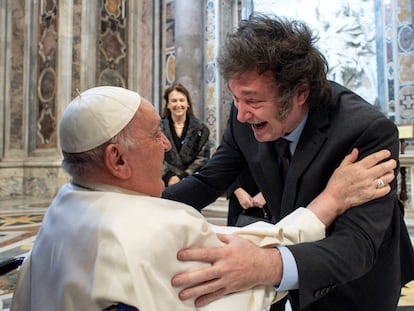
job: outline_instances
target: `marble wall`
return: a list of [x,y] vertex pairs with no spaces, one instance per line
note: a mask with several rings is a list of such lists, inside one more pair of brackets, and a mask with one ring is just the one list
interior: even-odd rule
[[140,92],[143,96],[151,99],[153,92],[153,63],[154,47],[151,43],[155,34],[155,22],[154,14],[158,14],[159,1],[95,0],[2,0],[0,7],[0,70],[2,85],[0,92],[0,198],[28,196],[52,198],[63,183],[68,181],[68,176],[61,168],[61,156],[58,144],[58,121],[67,104],[80,92],[90,87],[98,85],[120,85]]
[[[397,124],[412,124],[414,119],[414,35],[412,21],[412,15],[411,0],[402,0],[394,1],[386,0],[383,5],[384,19],[383,27],[384,65],[384,82],[386,86],[386,97],[390,114]],[[414,153],[414,145],[411,140],[406,149],[406,153]]]
[[[220,141],[224,130],[230,109],[232,98],[228,92],[218,72],[216,61],[219,46],[225,35],[230,29],[234,28],[234,21],[239,19],[238,11],[234,12],[234,2],[230,1],[221,1],[207,0],[205,7],[205,59],[204,64],[205,104],[205,122],[210,130],[210,136],[212,143],[212,153],[214,152]],[[237,18],[233,15],[236,14]]]
[[[189,90],[192,97],[192,101],[196,103],[196,110],[202,109],[195,114],[206,123],[210,130],[211,151],[214,152],[220,141],[225,127],[230,108],[231,98],[218,73],[215,61],[220,44],[227,32],[235,28],[240,17],[243,6],[242,1],[228,0],[221,1],[215,0],[203,0],[201,10],[198,4],[192,3],[184,0],[164,0],[162,4],[161,55],[161,79],[162,83],[160,97],[162,99],[162,92],[170,85],[177,80],[184,84]],[[197,31],[199,27],[189,20],[194,17],[194,9],[199,9],[202,20],[202,42],[198,36],[189,37],[189,33]],[[181,29],[177,29],[176,15],[177,5],[180,17]],[[179,49],[186,44],[189,51],[183,52]],[[178,42],[183,38],[190,38],[188,43]],[[203,58],[199,65],[199,57]],[[191,65],[197,63],[197,68]],[[164,103],[161,100],[160,109]],[[191,30],[182,28],[188,28],[190,24]],[[196,74],[190,71],[198,71]],[[201,56],[199,53],[201,47]]]
[[[201,64],[196,68],[187,66],[177,51],[177,41],[183,34],[183,29],[177,28],[177,1],[180,7],[193,5],[191,1],[175,0],[2,0],[0,7],[0,151],[0,199],[25,195],[53,197],[60,185],[69,178],[60,168],[61,155],[58,146],[58,121],[64,109],[77,92],[99,84],[121,85],[137,91],[152,101],[157,110],[161,108],[163,90],[177,78],[176,73],[187,70],[195,89],[200,93],[199,114],[210,129],[213,149],[218,145],[227,120],[231,99],[217,71],[215,59],[222,39],[237,25],[239,19],[253,8],[251,0],[204,0],[196,5],[199,15],[190,8],[185,8],[194,15],[186,18],[199,18],[201,36],[194,36],[188,47],[192,60]],[[319,14],[318,24],[333,27],[323,35],[331,40],[340,28],[340,44],[355,46],[344,62],[335,53],[331,60],[334,78],[341,82],[348,81],[372,102],[378,104],[396,123],[412,123],[414,116],[414,73],[412,13],[410,0],[366,0],[340,1],[335,14],[322,4],[328,0],[319,0]],[[317,0],[287,0],[271,0],[276,3],[268,6],[281,9],[284,5],[292,10],[310,11],[302,9]],[[414,153],[414,145],[410,140],[405,151]]]
[[23,1],[16,1],[11,4],[13,9],[11,16],[14,22],[13,22],[11,31],[15,35],[17,35],[15,39],[11,41],[11,49],[12,55],[9,54],[10,58],[8,59],[11,64],[10,71],[11,69],[10,82],[11,86],[10,95],[13,100],[10,100],[9,112],[9,122],[10,122],[8,143],[11,150],[21,150],[24,146],[24,117],[21,112],[22,112],[24,107],[23,86],[20,79],[23,77],[24,55],[24,46],[25,48],[24,36],[19,35],[24,32],[25,24],[24,25],[25,19],[24,18],[25,14],[24,9],[25,9]]

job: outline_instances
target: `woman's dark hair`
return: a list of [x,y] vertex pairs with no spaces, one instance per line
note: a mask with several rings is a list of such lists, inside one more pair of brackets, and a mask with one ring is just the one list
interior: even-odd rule
[[189,92],[181,83],[175,82],[169,87],[165,90],[163,97],[165,103],[163,107],[161,116],[162,118],[170,116],[171,114],[170,110],[168,108],[168,104],[169,94],[174,90],[179,92],[185,95],[187,99],[189,106],[187,110],[186,114],[190,116],[194,116],[194,112],[192,107],[193,105],[190,97]]

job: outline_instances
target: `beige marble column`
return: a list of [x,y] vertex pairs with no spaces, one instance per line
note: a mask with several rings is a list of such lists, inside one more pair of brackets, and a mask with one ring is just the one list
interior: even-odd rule
[[175,10],[175,33],[176,63],[175,76],[177,81],[181,82],[189,91],[194,105],[193,109],[197,117],[203,120],[204,116],[204,86],[203,79],[204,75],[203,60],[203,22],[204,10],[203,1],[176,0]]

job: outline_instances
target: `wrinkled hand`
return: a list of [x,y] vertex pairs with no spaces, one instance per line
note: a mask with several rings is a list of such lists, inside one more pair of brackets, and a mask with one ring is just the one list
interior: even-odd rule
[[264,198],[262,193],[260,192],[254,196],[253,199],[254,206],[262,208],[266,205],[266,200]]
[[[395,178],[394,171],[397,165],[396,161],[392,159],[385,162],[380,162],[392,156],[389,150],[384,150],[374,153],[357,162],[353,163],[357,158],[358,154],[358,150],[354,149],[351,154],[345,157],[340,166],[335,170],[328,183],[326,189],[340,199],[337,201],[343,201],[346,208],[352,207],[383,196],[389,193],[391,189],[389,183]],[[385,183],[383,188],[378,188],[377,182],[380,177]]]
[[177,255],[178,259],[184,261],[199,261],[211,263],[211,266],[203,269],[179,274],[175,275],[172,280],[172,285],[178,287],[186,287],[178,294],[181,300],[198,297],[195,301],[196,307],[201,307],[227,294],[248,289],[258,285],[268,285],[279,284],[282,276],[282,265],[280,253],[276,248],[261,248],[255,245],[251,242],[245,239],[235,235],[218,234],[219,239],[227,245],[217,248],[197,248],[180,250]]
[[[355,162],[358,156],[358,150],[354,149],[351,153],[344,158],[339,167],[335,170],[323,192],[314,200],[309,204],[308,208],[313,210],[321,220],[326,224],[331,223],[337,216],[342,214],[351,207],[360,205],[374,199],[384,196],[389,193],[391,188],[389,184],[395,177],[393,169],[395,169],[397,165],[396,161],[392,159],[381,163],[392,155],[389,150],[382,150],[367,156],[359,161]],[[326,209],[322,206],[330,206],[331,215],[326,215]],[[378,183],[379,177],[383,180],[384,186],[379,188]],[[318,215],[318,211],[324,209],[325,215]]]

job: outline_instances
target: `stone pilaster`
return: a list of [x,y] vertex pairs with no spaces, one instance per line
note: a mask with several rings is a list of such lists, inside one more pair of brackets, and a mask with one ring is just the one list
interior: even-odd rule
[[203,120],[204,116],[204,107],[203,54],[203,5],[203,1],[198,1],[176,0],[175,9],[175,28],[176,66],[176,80],[180,82],[189,90],[194,107],[193,108],[197,117]]

